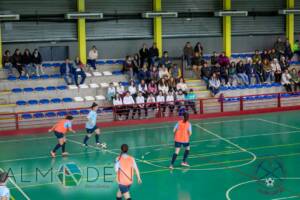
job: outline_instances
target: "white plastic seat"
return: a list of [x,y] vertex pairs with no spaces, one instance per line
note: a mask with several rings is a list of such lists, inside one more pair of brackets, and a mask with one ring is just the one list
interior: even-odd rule
[[108,71],[104,71],[103,74],[104,76],[108,76],[112,75],[112,72]]
[[79,88],[75,85],[69,85],[69,87],[68,85],[69,89],[77,89]]
[[99,85],[95,83],[91,83],[90,86],[90,88],[99,88],[100,86]]
[[102,73],[100,72],[93,72],[93,75],[96,76],[102,76]]
[[99,101],[107,99],[104,97],[106,96],[100,95],[96,96],[95,95],[96,100],[100,100]]
[[78,88],[85,89],[89,88],[88,85],[84,84],[83,84],[78,86],[80,87]]
[[116,88],[119,84],[118,82],[113,82],[113,84]]
[[74,101],[79,102],[83,102],[85,100],[81,97],[74,97]]
[[85,96],[85,100],[88,101],[95,101],[95,98],[92,96]]
[[109,85],[108,83],[100,83],[100,84],[102,88],[106,88],[110,86]]
[[91,77],[93,75],[90,73],[86,73],[87,78],[88,77]]

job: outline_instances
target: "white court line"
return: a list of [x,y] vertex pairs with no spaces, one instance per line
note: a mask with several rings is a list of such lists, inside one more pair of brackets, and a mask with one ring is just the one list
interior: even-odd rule
[[[280,135],[285,135],[293,133],[299,133],[300,131],[300,130],[298,131],[294,131],[280,132],[261,134],[246,135],[240,136],[226,137],[226,139],[236,139],[249,138],[265,136]],[[16,159],[5,160],[1,160],[0,163],[10,162],[21,161],[39,159],[47,159],[50,157],[48,156],[42,156],[38,157],[31,157]],[[132,147],[129,149],[137,149],[152,148],[166,146],[172,146],[175,144],[173,143],[168,143],[170,144],[165,144],[149,145]],[[220,139],[218,138],[215,138],[211,139],[195,140],[190,142],[191,144],[195,144],[205,142],[213,141],[217,141]],[[79,155],[95,153],[97,151],[91,151],[89,152],[78,153],[70,154],[71,155]],[[119,150],[119,148],[117,149],[110,149],[113,151]],[[69,138],[68,141],[70,140]]]
[[[172,125],[168,125],[170,126],[162,126],[148,127],[133,129],[128,129],[112,131],[103,131],[102,135],[104,135],[114,133],[125,133],[129,132],[130,133],[134,133],[134,131],[140,131],[150,129],[169,128],[174,126]],[[0,144],[3,143],[26,141],[32,141],[50,139],[55,138],[53,137],[35,137],[33,138],[14,139],[8,140],[0,140]],[[242,121],[258,120],[254,118],[246,118],[244,119],[231,120],[227,120],[208,122],[203,123],[199,122],[202,124],[213,124],[222,123]],[[85,133],[81,134],[69,134],[68,137],[84,136],[87,134]]]
[[[20,186],[19,186],[9,177],[8,179],[14,186],[23,196],[23,198],[24,196],[26,200],[30,200],[29,196],[22,190]],[[1,172],[5,172],[4,171],[1,167],[0,170]]]
[[279,200],[290,199],[299,198],[299,196],[291,196],[287,197],[284,197],[271,199],[274,200]]
[[257,120],[263,121],[269,123],[277,125],[284,127],[286,127],[300,130],[300,127],[297,127],[282,123],[280,123],[268,120],[260,118],[257,118]]
[[[235,189],[241,186],[246,185],[250,183],[257,182],[263,180],[263,179],[259,180],[252,180],[244,182],[239,183],[229,188],[226,192],[226,199],[228,200],[232,200],[231,196],[230,198],[230,193]],[[282,178],[279,179],[288,180],[300,180],[300,177],[284,177]]]
[[[240,167],[251,164],[252,163],[257,159],[256,155],[252,152],[247,150],[244,148],[230,141],[230,140],[219,135],[214,133],[211,131],[205,128],[204,128],[197,124],[196,126],[206,132],[220,139],[221,140],[222,140],[235,147],[238,149],[239,149],[243,152],[245,152],[249,154],[254,158],[248,162],[238,166],[239,167]],[[229,166],[228,168],[230,168]]]

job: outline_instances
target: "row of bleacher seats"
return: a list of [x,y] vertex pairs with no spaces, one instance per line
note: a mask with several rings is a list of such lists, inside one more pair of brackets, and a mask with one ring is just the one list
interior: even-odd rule
[[[278,97],[278,95],[276,94],[271,94],[267,95],[263,95],[249,96],[242,97],[243,101],[255,101],[260,100],[273,99],[277,99]],[[297,92],[293,93],[286,93],[280,94],[280,97],[283,98],[297,97],[300,96],[300,92]],[[240,101],[240,98],[238,97],[234,97],[232,98],[224,98],[224,102],[236,102]]]
[[263,84],[247,85],[231,86],[221,86],[220,89],[222,91],[230,90],[245,89],[253,89],[266,88],[277,87],[281,87],[281,83],[273,83],[269,84]]

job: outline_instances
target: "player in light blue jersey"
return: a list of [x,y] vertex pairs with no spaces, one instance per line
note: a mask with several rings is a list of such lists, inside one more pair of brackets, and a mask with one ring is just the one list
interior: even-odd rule
[[88,115],[87,114],[87,119],[88,121],[86,123],[86,130],[87,134],[84,139],[83,144],[83,145],[87,147],[88,146],[87,143],[89,139],[92,135],[94,133],[95,133],[95,137],[97,146],[101,147],[102,148],[106,148],[106,144],[104,143],[100,143],[99,139],[100,133],[100,129],[97,125],[97,115],[98,105],[95,103],[93,103],[91,107],[91,109]]
[[0,175],[0,200],[10,200],[10,192],[7,186],[6,187],[6,183],[9,177],[8,178],[8,173],[4,172],[1,172]]

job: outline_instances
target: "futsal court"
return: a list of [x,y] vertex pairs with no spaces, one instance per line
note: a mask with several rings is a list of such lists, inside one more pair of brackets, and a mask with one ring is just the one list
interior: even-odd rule
[[[59,156],[54,159],[50,158],[49,151],[56,143],[56,138],[50,133],[35,135],[3,136],[0,141],[0,166],[2,170],[13,172],[13,178],[11,172],[9,183],[13,199],[19,200],[28,199],[38,200],[69,199],[97,199],[107,200],[114,199],[117,187],[113,165],[121,144],[126,143],[130,146],[129,153],[135,157],[141,173],[143,183],[139,186],[136,180],[131,189],[132,198],[142,200],[195,200],[199,199],[212,200],[221,199],[244,200],[260,200],[271,199],[275,200],[290,199],[300,199],[300,134],[299,111],[231,117],[192,121],[193,127],[193,134],[191,138],[191,151],[188,161],[191,166],[190,168],[184,168],[180,166],[183,150],[177,159],[174,171],[168,169],[173,151],[173,135],[172,131],[175,123],[165,123],[108,128],[102,129],[102,142],[107,142],[108,150],[101,150],[96,147],[92,137],[89,141],[89,148],[81,147],[82,140],[85,134],[84,130],[68,135],[67,150],[70,154],[69,157],[63,158]],[[70,183],[75,180],[76,186],[71,186],[67,183],[62,183],[58,177],[60,166],[68,163],[75,164],[80,168],[81,180],[73,174]],[[54,170],[46,176],[37,176],[37,169],[45,173],[50,167]]]

